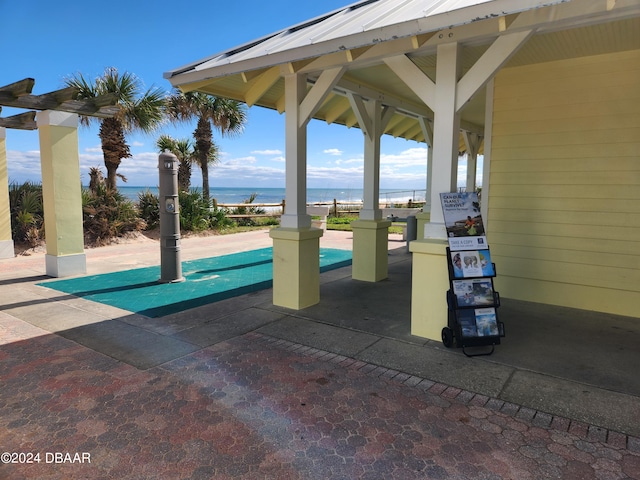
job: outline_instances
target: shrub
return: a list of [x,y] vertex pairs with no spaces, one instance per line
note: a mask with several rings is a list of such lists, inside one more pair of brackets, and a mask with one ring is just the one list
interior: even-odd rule
[[15,242],[25,242],[34,247],[41,243],[44,236],[44,216],[42,194],[42,186],[28,181],[20,185],[13,182],[9,188],[9,193],[12,236]]
[[93,192],[84,188],[82,193],[83,211],[83,219],[85,240],[88,244],[103,245],[115,238],[130,232],[143,230],[147,224],[139,217],[137,208],[133,202],[127,199],[118,191],[99,185]]
[[146,191],[138,194],[138,209],[140,217],[145,221],[147,229],[153,229],[159,226],[159,201],[158,196],[154,194],[148,189]]
[[[252,193],[249,198],[244,200],[244,203],[248,206],[243,206],[234,208],[230,210],[230,214],[235,215],[263,215],[267,212],[265,209],[257,207],[251,205],[257,197],[257,193]],[[256,219],[249,217],[244,218],[238,218],[235,220],[238,226],[253,226],[257,225]]]
[[209,229],[211,225],[210,205],[201,192],[193,189],[187,192],[183,191],[179,193],[179,200],[180,226],[182,230],[198,232]]

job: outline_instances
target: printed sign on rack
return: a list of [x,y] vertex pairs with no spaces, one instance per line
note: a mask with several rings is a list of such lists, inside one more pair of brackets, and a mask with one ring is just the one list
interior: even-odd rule
[[484,227],[480,211],[480,206],[477,192],[467,192],[463,193],[442,193],[440,194],[449,246],[451,250],[470,250],[487,249],[487,244]]
[[451,262],[453,269],[453,278],[457,279],[477,277],[495,277],[495,272],[489,250],[465,250],[461,251],[450,251]]

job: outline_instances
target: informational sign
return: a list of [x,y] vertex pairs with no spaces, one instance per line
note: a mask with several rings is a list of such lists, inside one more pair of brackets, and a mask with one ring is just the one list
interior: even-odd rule
[[480,205],[477,192],[468,192],[463,193],[442,193],[440,194],[449,246],[451,250],[470,250],[487,249],[487,244],[484,226],[480,212]]
[[491,277],[495,276],[495,271],[491,260],[490,251],[488,250],[472,250],[452,251],[450,252],[453,271],[453,278],[459,279],[461,278],[484,277]]

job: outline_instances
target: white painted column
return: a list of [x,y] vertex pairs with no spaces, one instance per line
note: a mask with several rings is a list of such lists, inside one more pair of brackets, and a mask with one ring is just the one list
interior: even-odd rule
[[379,207],[380,159],[381,150],[380,139],[384,128],[385,122],[391,115],[384,115],[381,103],[377,100],[370,100],[364,103],[351,97],[352,103],[364,135],[364,190],[363,207],[359,216],[359,220],[352,222],[353,238],[352,278],[363,281],[375,282],[388,278],[388,229],[392,222],[381,218],[381,211]]
[[15,256],[14,245],[11,229],[11,221],[9,197],[8,189],[9,189],[7,160],[6,145],[6,128],[0,126],[0,258],[11,258]]
[[428,148],[427,153],[426,182],[425,203],[421,213],[416,214],[417,222],[417,240],[422,240],[424,237],[425,225],[430,222],[431,198],[433,174],[433,124],[423,117],[418,118],[424,138]]
[[490,236],[489,229],[489,218],[488,211],[490,199],[490,179],[491,159],[492,137],[493,119],[494,97],[494,81],[492,78],[488,83],[486,87],[485,122],[484,150],[483,159],[483,176],[481,198],[481,213],[485,229],[487,236]]
[[318,303],[320,299],[319,240],[323,233],[321,229],[311,228],[311,216],[306,214],[306,160],[307,120],[301,117],[301,105],[306,95],[306,76],[294,74],[285,76],[286,180],[286,212],[281,218],[281,227],[269,231],[273,242],[273,304],[279,306],[299,310]]
[[381,125],[382,107],[379,101],[375,100],[370,100],[365,103],[364,107],[369,121],[369,129],[368,131],[363,128],[364,138],[364,174],[363,197],[363,207],[359,215],[360,220],[377,220],[381,219],[381,211],[379,207],[380,177],[381,131]]
[[466,192],[474,192],[476,189],[477,165],[477,160],[478,154],[482,140],[482,136],[476,133],[464,131],[463,132],[464,139],[467,151],[467,164],[466,187]]
[[430,223],[425,226],[425,238],[433,238],[446,239],[446,233],[443,214],[440,201],[440,193],[456,191],[457,169],[457,160],[459,147],[460,119],[456,109],[456,101],[457,83],[460,75],[459,60],[459,45],[455,43],[439,44],[437,51],[436,82],[436,90],[434,110],[433,151],[433,163],[431,187],[431,200]]
[[459,63],[459,47],[457,43],[438,45],[436,73],[436,92],[434,102],[433,156],[432,177],[430,182],[431,194],[430,222],[424,226],[424,239],[410,243],[410,250],[413,254],[412,283],[411,334],[435,340],[440,340],[442,328],[447,325],[447,311],[446,292],[448,288],[448,280],[446,250],[447,245],[445,224],[439,193],[455,191],[457,178],[457,163],[459,147],[460,121],[456,106],[458,81],[460,72]]
[[286,212],[281,218],[281,227],[286,228],[309,228],[311,224],[311,217],[306,214],[307,193],[306,186],[307,158],[307,123],[303,121],[301,126],[300,111],[300,105],[304,98],[307,91],[305,75],[294,74],[285,76],[285,122],[286,192]]
[[77,127],[78,123],[78,115],[69,113],[52,111],[37,112],[36,118],[39,131],[46,244],[46,272],[48,276],[61,277],[86,273],[86,258],[84,250],[83,222]]

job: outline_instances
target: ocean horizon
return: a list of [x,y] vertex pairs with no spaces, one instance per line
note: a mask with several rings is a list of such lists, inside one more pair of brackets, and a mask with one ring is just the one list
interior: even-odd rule
[[[247,187],[214,187],[209,189],[211,198],[216,200],[218,204],[232,204],[243,203],[255,193],[256,197],[253,203],[281,203],[285,198],[285,188]],[[363,189],[343,188],[307,188],[307,204],[328,203],[333,203],[334,200],[340,203],[361,203],[363,199]],[[406,203],[410,201],[421,202],[425,200],[426,189],[380,189],[379,198],[381,204]],[[119,192],[132,201],[138,201],[138,194],[149,191],[157,196],[159,188],[144,186],[123,186],[118,186]]]

